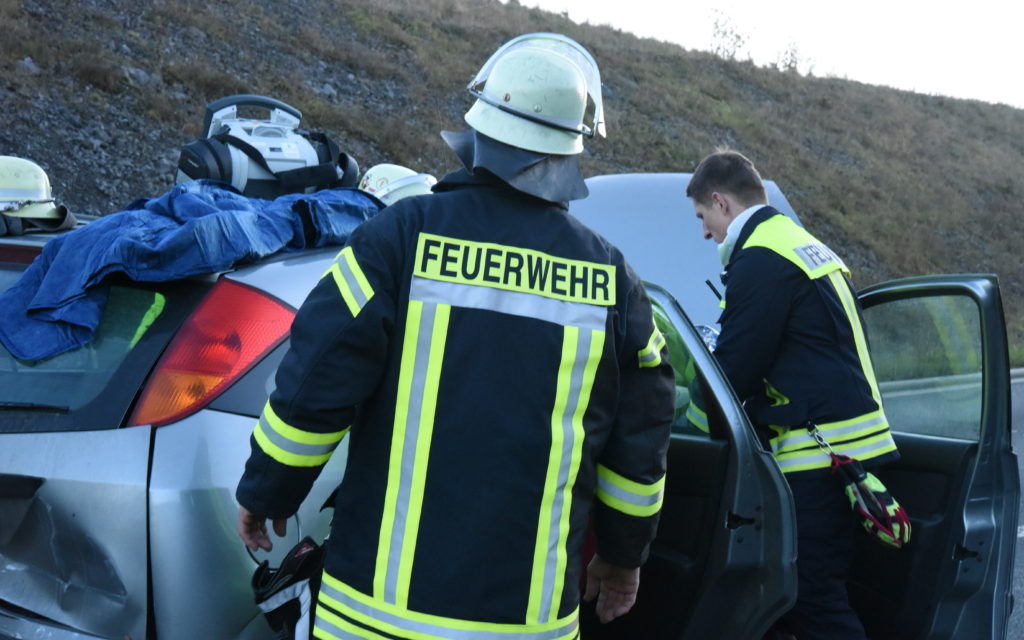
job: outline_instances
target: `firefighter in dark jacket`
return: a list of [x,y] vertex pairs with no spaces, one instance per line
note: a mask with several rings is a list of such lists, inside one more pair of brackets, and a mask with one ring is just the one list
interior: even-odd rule
[[800,640],[825,639],[831,640],[864,639],[864,629],[848,601],[846,584],[856,523],[838,477],[830,473],[831,459],[807,429],[813,424],[836,453],[854,457],[870,468],[899,457],[883,409],[867,346],[859,306],[844,262],[831,250],[789,218],[768,205],[762,180],[750,160],[733,151],[719,151],[704,159],[693,175],[686,192],[703,224],[704,237],[716,241],[724,265],[724,308],[715,356],[790,483],[797,513],[798,561],[798,594],[796,606],[784,617],[784,627]]
[[477,101],[464,117],[473,130],[442,135],[466,166],[436,184],[432,195],[405,198],[360,226],[295,317],[289,351],[277,371],[276,386],[252,436],[252,453],[238,488],[241,536],[248,546],[267,548],[266,518],[278,525],[295,512],[332,451],[348,436],[348,462],[336,500],[317,609],[315,635],[322,638],[427,638],[555,640],[577,638],[582,552],[588,519],[592,520],[598,547],[587,579],[603,621],[622,614],[631,607],[661,505],[674,394],[673,375],[643,287],[619,251],[568,214],[566,202],[587,195],[578,164],[583,137],[602,128],[600,77],[590,54],[571,39],[551,34],[527,34],[498,49],[469,87]]

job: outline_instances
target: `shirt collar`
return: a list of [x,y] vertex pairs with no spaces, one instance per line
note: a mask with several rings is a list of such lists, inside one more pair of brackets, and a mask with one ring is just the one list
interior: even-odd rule
[[759,210],[768,205],[764,204],[756,204],[742,211],[737,217],[732,220],[727,228],[727,233],[726,237],[718,247],[720,258],[723,265],[728,264],[734,249],[737,240],[746,222]]

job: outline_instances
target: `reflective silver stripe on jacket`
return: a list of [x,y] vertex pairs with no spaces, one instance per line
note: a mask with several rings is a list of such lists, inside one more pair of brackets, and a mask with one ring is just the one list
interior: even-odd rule
[[[875,411],[870,416],[851,424],[838,427],[830,427],[826,425],[819,425],[819,430],[828,442],[832,443],[834,438],[838,443],[845,436],[876,427],[889,427],[886,418]],[[771,441],[771,448],[774,453],[780,453],[808,447],[816,444],[815,440],[805,428],[793,428],[785,435]],[[863,436],[872,435],[868,433]]]
[[[457,620],[406,611],[404,616],[375,605],[367,597],[356,599],[331,584],[332,580],[324,579],[321,585],[319,606],[317,612],[317,626],[326,618],[320,608],[325,604],[341,613],[362,623],[377,626],[385,633],[410,634],[422,634],[432,638],[448,640],[559,640],[573,635],[579,623],[575,615],[563,625],[541,631],[532,631],[525,625],[502,624]],[[507,629],[495,629],[495,627],[507,627]]]
[[[791,470],[795,467],[818,468],[823,468],[831,465],[831,457],[820,449],[808,449],[804,451],[791,452],[781,459],[777,459],[778,466],[784,471]],[[882,438],[877,441],[853,447],[833,446],[834,451],[839,454],[861,459],[869,459],[869,455],[893,447],[893,441],[890,436]],[[889,434],[882,432],[886,436]]]
[[[566,326],[564,333],[563,359],[558,377],[563,378],[563,371],[568,374],[560,382],[556,391],[556,411],[552,418],[553,444],[557,449],[550,452],[549,469],[544,491],[551,499],[550,509],[541,508],[538,542],[545,557],[540,581],[531,585],[530,609],[527,620],[532,623],[534,611],[538,622],[550,622],[556,618],[564,586],[560,580],[565,574],[565,545],[568,532],[573,488],[579,471],[580,452],[585,435],[581,417],[588,404],[597,362],[603,349],[604,331],[581,329]],[[533,576],[537,576],[539,567],[535,567]],[[575,351],[570,350],[575,341]]]
[[655,367],[661,364],[661,358],[660,353],[666,342],[665,338],[661,332],[655,327],[650,337],[646,346],[638,352],[639,367]]
[[359,266],[351,247],[346,247],[339,252],[331,266],[324,275],[330,274],[335,282],[344,301],[353,317],[357,316],[374,294],[373,290]]
[[597,484],[598,488],[611,496],[629,504],[640,507],[649,507],[661,503],[663,495],[661,491],[653,494],[645,495],[639,494],[613,484],[607,479],[599,476]]
[[338,438],[333,442],[318,444],[312,444],[299,442],[286,437],[277,431],[267,419],[265,415],[261,415],[259,419],[259,425],[265,437],[285,452],[299,456],[320,456],[333,452],[341,442],[348,429],[332,434],[312,434],[316,436],[322,435]]
[[414,276],[412,280],[410,298],[431,302],[444,303],[459,307],[487,310],[542,320],[565,326],[574,326],[591,329],[605,329],[609,307],[554,299],[534,294],[429,279]]
[[[378,554],[377,571],[384,570],[384,574],[375,576],[375,587],[389,604],[404,604],[407,597],[413,552],[405,546],[412,545],[419,527],[418,515],[423,501],[423,483],[429,459],[429,445],[434,426],[433,420],[441,360],[443,356],[450,306],[410,300],[410,313],[418,308],[418,318],[410,318],[407,324],[395,417],[395,432],[392,445],[391,463],[400,460],[400,465],[389,472],[385,514]],[[394,509],[386,509],[389,503],[393,503]]]

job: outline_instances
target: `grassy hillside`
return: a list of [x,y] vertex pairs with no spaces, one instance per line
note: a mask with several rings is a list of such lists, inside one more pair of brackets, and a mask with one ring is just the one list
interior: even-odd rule
[[486,57],[506,39],[527,31],[561,31],[585,44],[599,61],[605,85],[609,138],[589,145],[583,166],[587,174],[632,171],[688,171],[715,146],[728,145],[750,155],[765,176],[778,182],[809,228],[845,255],[860,286],[891,277],[936,272],[995,272],[1001,279],[1016,364],[1024,364],[1024,242],[1016,224],[1024,194],[1024,110],[977,102],[920,95],[838,79],[804,77],[792,72],[723,59],[601,27],[575,24],[558,15],[492,0],[357,0],[341,3],[313,0],[208,3],[185,0],[157,0],[139,5],[123,0],[85,0],[72,4],[51,0],[0,0],[4,37],[0,42],[0,100],[5,106],[5,126],[0,129],[0,152],[33,158],[49,170],[58,195],[76,209],[101,213],[116,210],[134,197],[160,194],[171,184],[179,147],[197,135],[206,102],[239,91],[271,95],[303,110],[305,126],[330,132],[365,168],[382,161],[398,162],[440,175],[455,167],[454,158],[436,135],[440,129],[462,128],[461,115],[471,102],[463,87]]

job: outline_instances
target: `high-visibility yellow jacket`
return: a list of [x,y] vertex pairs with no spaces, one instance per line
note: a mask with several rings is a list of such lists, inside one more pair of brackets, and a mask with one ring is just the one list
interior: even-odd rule
[[674,399],[673,373],[644,288],[619,251],[559,207],[515,191],[495,179],[459,171],[438,184],[433,195],[403,200],[360,226],[295,317],[289,350],[278,370],[275,389],[253,433],[252,453],[237,492],[239,502],[255,513],[276,517],[292,515],[336,445],[349,434],[348,463],[335,505],[316,622],[319,637],[465,638],[551,640],[576,637],[582,545],[591,512],[601,556],[627,568],[642,564],[655,529],[664,486],[665,460]]
[[831,461],[803,426],[813,422],[836,452],[877,464],[898,456],[888,425],[870,357],[859,306],[844,263],[834,252],[789,218],[767,206],[759,210],[744,224],[725,272],[725,303],[715,355],[755,424],[769,429],[766,439],[784,473],[829,467]]

